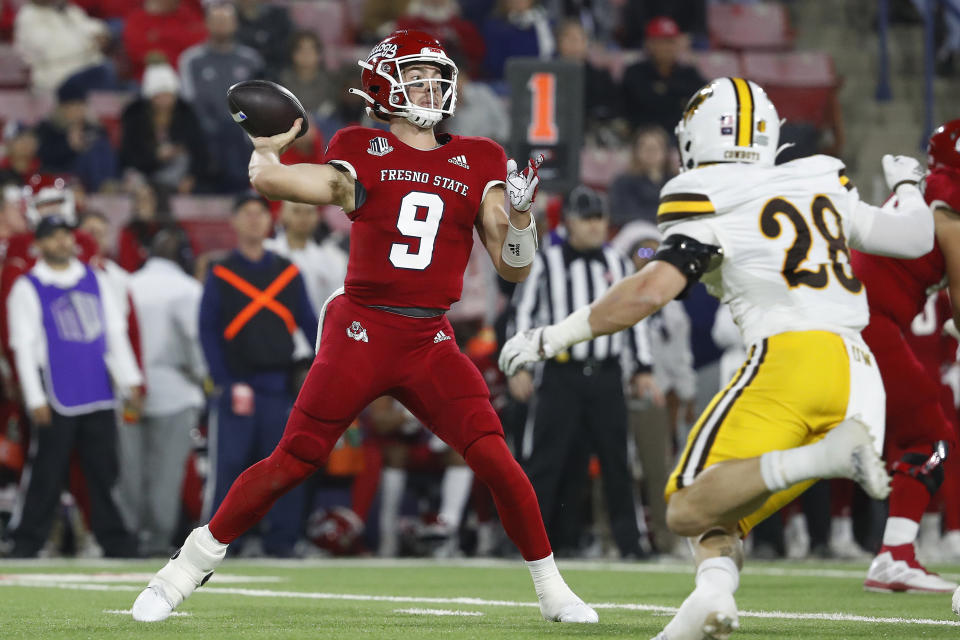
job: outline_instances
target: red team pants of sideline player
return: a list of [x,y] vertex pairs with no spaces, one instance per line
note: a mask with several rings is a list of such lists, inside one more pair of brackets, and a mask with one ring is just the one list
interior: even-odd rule
[[[887,416],[886,423],[885,457],[889,464],[901,458],[904,453],[918,453],[928,456],[932,453],[932,444],[938,440],[948,440],[951,453],[956,451],[957,437],[953,425],[944,410],[940,381],[932,378],[910,348],[899,326],[890,318],[881,314],[871,313],[869,325],[861,333],[876,358],[885,387]],[[920,481],[897,472],[893,478],[893,489],[890,499],[889,516],[905,517],[919,522],[930,498],[929,493]]]
[[208,526],[220,542],[230,543],[263,517],[277,498],[323,465],[337,440],[362,409],[379,396],[392,395],[447,444],[462,455],[478,477],[490,487],[505,529],[526,560],[542,559],[551,553],[535,493],[527,478],[506,447],[500,422],[490,403],[488,389],[476,366],[458,350],[451,325],[445,317],[411,318],[353,303],[345,294],[331,298],[322,314],[319,350],[287,422],[283,437],[272,455],[247,469],[234,483]]

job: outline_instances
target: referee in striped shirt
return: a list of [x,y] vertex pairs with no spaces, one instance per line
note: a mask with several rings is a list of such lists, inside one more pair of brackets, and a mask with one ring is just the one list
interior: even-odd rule
[[[599,458],[613,537],[623,558],[643,555],[639,541],[633,486],[627,455],[627,414],[624,393],[624,366],[628,367],[640,395],[657,394],[651,375],[651,361],[645,326],[640,324],[628,330],[576,345],[533,371],[521,370],[508,381],[512,397],[522,402],[532,398],[519,456],[538,496],[543,518],[555,550],[571,552],[578,550],[582,517],[579,507],[588,475],[589,456],[594,452]],[[569,193],[564,212],[567,238],[537,254],[530,276],[516,291],[511,306],[507,335],[558,321],[601,296],[613,283],[634,272],[626,258],[605,244],[609,221],[600,195],[582,184]]]

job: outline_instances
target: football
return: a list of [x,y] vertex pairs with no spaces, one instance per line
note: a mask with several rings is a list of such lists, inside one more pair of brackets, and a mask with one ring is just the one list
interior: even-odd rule
[[303,122],[297,137],[303,136],[308,131],[308,122],[305,109],[295,95],[281,85],[265,80],[246,80],[233,85],[227,90],[227,101],[233,119],[250,135],[256,137],[264,137],[276,135],[288,131],[293,125],[297,118],[302,118]]

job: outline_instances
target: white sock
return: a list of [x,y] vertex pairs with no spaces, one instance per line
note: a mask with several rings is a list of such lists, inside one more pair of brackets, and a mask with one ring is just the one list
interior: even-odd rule
[[915,540],[919,530],[919,523],[908,518],[898,517],[889,517],[886,522],[882,543],[886,546],[896,546],[913,543]]
[[402,469],[387,467],[381,471],[380,537],[381,543],[381,549],[385,549],[394,554],[397,535],[397,522],[405,488],[406,478],[406,471]]
[[201,546],[212,553],[221,553],[228,547],[228,543],[223,543],[216,539],[210,531],[209,529],[209,525],[204,525],[198,529],[198,537],[197,539]]
[[531,561],[525,561],[532,577],[538,598],[542,598],[545,592],[551,588],[561,587],[566,588],[566,585],[555,563],[553,553],[539,560]]
[[768,489],[773,492],[780,491],[806,480],[832,477],[831,462],[830,457],[826,455],[824,439],[814,444],[783,450],[773,451],[763,454],[760,460],[762,476]]
[[739,571],[733,559],[724,556],[705,559],[697,568],[696,579],[697,588],[711,588],[727,592],[731,594],[735,593],[739,585]]
[[473,474],[472,470],[466,466],[448,466],[444,473],[442,481],[442,495],[440,509],[438,516],[441,521],[447,523],[454,531],[459,528],[463,513],[472,488]]

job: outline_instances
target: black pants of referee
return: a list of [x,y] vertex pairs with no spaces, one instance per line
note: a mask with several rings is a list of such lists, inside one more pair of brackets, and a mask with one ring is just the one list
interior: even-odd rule
[[534,408],[532,449],[524,465],[538,498],[551,544],[561,552],[577,550],[582,521],[582,497],[588,481],[588,467],[591,453],[598,456],[613,538],[622,556],[629,557],[641,555],[632,480],[627,455],[627,419],[621,368],[615,360],[589,365],[578,362],[560,363],[549,361],[544,365],[542,380],[537,389]]
[[111,409],[67,417],[51,410],[52,420],[48,426],[32,427],[29,459],[21,480],[22,485],[20,499],[12,523],[13,557],[34,557],[42,549],[50,532],[58,507],[62,490],[66,488],[72,452],[76,449],[87,486],[91,510],[90,523],[96,539],[108,557],[129,557],[136,554],[135,540],[126,529],[114,496],[114,488],[118,478],[117,413]]

